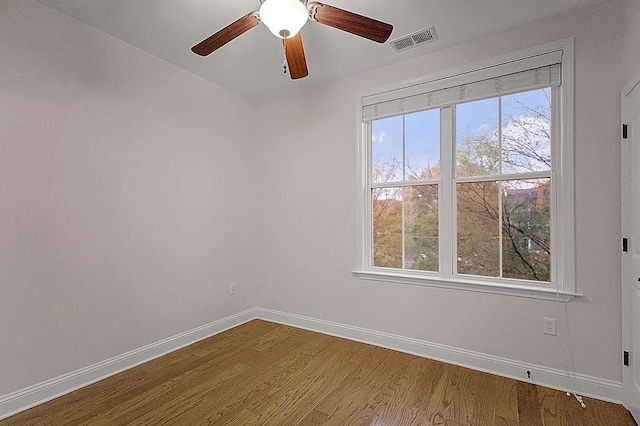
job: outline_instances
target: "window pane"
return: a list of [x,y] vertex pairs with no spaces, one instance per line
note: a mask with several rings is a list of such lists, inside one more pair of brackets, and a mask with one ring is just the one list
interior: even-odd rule
[[406,180],[421,180],[440,177],[440,171],[439,165],[440,157],[440,110],[436,109],[405,115],[405,172]]
[[550,271],[551,267],[550,256],[550,179],[538,179],[536,180],[522,180],[506,181],[502,183],[503,215],[503,277],[510,278],[550,282]]
[[372,138],[371,142],[372,162],[372,183],[398,182],[403,180],[403,116],[397,116],[378,120],[372,121]]
[[502,149],[503,173],[518,173],[551,170],[551,89],[547,88],[502,97]]
[[381,267],[402,268],[402,188],[379,188],[372,190],[372,200],[373,248],[373,265]]
[[498,128],[498,97],[456,105],[456,170],[457,176],[481,176],[499,174],[500,158]]
[[499,248],[499,182],[479,182],[476,183],[457,184],[457,272],[461,274],[467,274],[496,277],[500,275]]
[[404,267],[408,269],[438,272],[439,268],[438,245],[438,185],[426,185],[404,188],[405,242],[405,256]]

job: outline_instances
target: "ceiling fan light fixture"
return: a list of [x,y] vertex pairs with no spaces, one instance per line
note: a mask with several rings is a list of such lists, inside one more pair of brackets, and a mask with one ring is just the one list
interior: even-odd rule
[[309,13],[305,5],[299,0],[265,0],[262,4],[259,11],[260,18],[273,34],[280,38],[290,38],[295,36],[308,21]]

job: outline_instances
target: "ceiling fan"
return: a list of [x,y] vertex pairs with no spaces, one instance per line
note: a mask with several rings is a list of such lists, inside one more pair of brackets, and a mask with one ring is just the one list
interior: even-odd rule
[[254,11],[242,17],[216,33],[194,46],[191,50],[198,55],[204,56],[208,55],[254,27],[262,21],[274,35],[282,39],[286,61],[291,79],[299,79],[307,76],[308,72],[302,39],[299,32],[309,19],[328,26],[380,43],[385,43],[389,38],[393,29],[392,25],[329,5],[314,1],[302,0],[260,0],[261,5],[258,11]]

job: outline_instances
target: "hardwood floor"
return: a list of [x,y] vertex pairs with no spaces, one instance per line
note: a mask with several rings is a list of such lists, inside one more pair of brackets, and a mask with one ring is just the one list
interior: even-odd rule
[[255,320],[12,417],[0,422],[0,426],[19,425],[202,425],[449,425],[547,426],[564,425],[631,426],[635,424],[623,406],[586,398],[587,409],[582,409],[573,397],[568,397],[562,392],[364,344],[263,321]]

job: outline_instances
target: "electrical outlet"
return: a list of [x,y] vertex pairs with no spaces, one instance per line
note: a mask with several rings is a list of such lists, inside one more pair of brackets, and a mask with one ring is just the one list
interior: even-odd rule
[[233,283],[231,284],[230,285],[230,295],[235,295],[236,293],[236,285],[237,284]]
[[553,335],[553,336],[557,335],[556,323],[556,319],[550,318],[543,318],[543,333],[549,335]]

